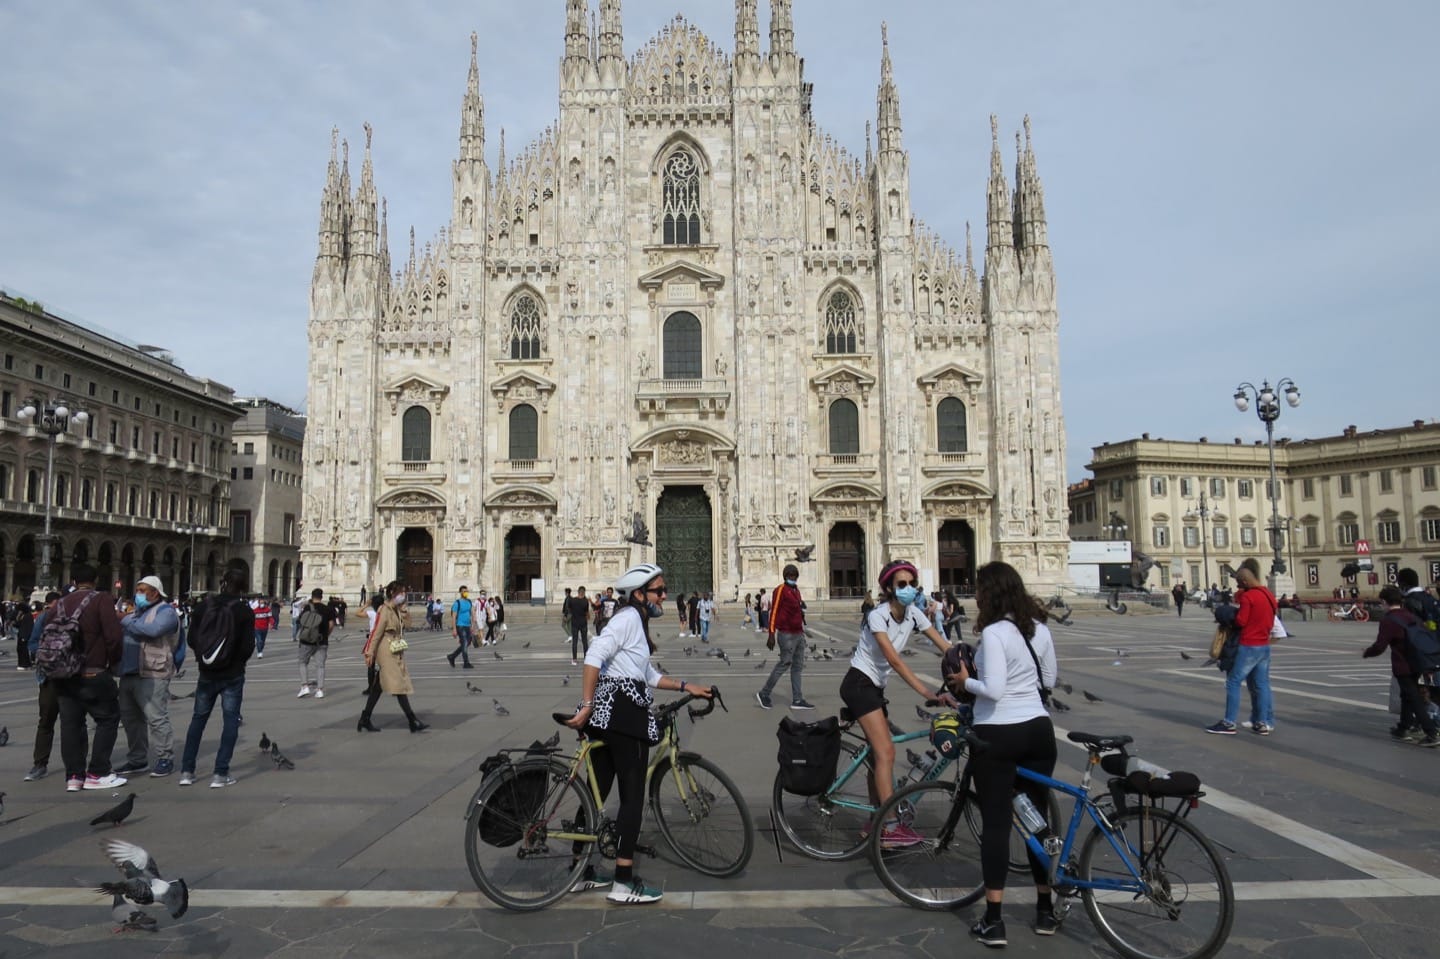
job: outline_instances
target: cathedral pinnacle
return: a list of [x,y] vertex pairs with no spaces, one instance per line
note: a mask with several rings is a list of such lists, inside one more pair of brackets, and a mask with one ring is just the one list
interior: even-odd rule
[[1013,244],[1013,225],[1011,215],[1009,187],[1005,177],[998,139],[998,118],[993,113],[990,118],[992,138],[991,167],[987,193],[987,252],[996,249],[1010,249]]
[[770,54],[772,58],[794,58],[794,32],[792,8],[792,0],[771,0],[770,41]]
[[881,80],[877,98],[879,150],[882,156],[901,151],[901,124],[899,98],[894,81],[893,70],[888,43],[888,25],[882,22],[882,51]]
[[484,162],[484,104],[479,89],[478,64],[478,35],[472,31],[471,38],[471,52],[466,89],[462,104],[462,115],[460,135],[460,160]]
[[1048,246],[1048,233],[1044,208],[1043,186],[1040,181],[1031,140],[1031,120],[1027,114],[1024,118],[1024,143],[1022,151],[1017,133],[1017,161],[1015,227],[1017,233],[1026,249],[1036,249]]
[[736,0],[735,43],[735,58],[737,65],[743,61],[746,66],[753,66],[759,62],[759,38],[757,0]]
[[587,29],[588,0],[567,0],[565,42],[565,59],[573,61],[590,59],[590,46],[592,30]]
[[600,0],[599,59],[604,60],[610,59],[623,62],[624,58],[622,21],[620,0]]

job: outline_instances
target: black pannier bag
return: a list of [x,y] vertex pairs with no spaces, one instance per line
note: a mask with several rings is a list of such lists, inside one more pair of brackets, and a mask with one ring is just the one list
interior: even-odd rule
[[831,717],[811,723],[798,722],[787,717],[780,721],[777,733],[779,743],[778,762],[782,787],[786,792],[804,796],[817,795],[825,792],[835,779],[840,754],[841,738],[839,718]]
[[513,774],[496,789],[480,812],[479,835],[485,843],[502,848],[513,845],[522,838],[523,830],[539,816],[546,797],[549,768],[548,764],[520,764],[513,767]]

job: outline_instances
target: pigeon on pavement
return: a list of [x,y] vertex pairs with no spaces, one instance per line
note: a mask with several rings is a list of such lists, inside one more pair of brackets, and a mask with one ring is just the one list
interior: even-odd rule
[[109,810],[97,816],[88,823],[92,826],[97,826],[109,823],[118,826],[130,815],[133,810],[137,794],[132,792],[125,800]]
[[746,648],[744,653],[744,657],[749,657],[753,654],[750,648]]
[[184,695],[177,695],[172,691],[169,695],[171,701],[175,701],[193,698],[195,694],[194,689]]
[[492,699],[496,714],[500,716],[509,716],[510,712],[506,707],[502,705],[498,699]]
[[272,761],[278,769],[285,770],[291,770],[295,769],[295,764],[282,754],[277,743],[272,741],[269,754]]
[[1095,703],[1104,702],[1102,698],[1091,693],[1087,690],[1082,690],[1083,696],[1090,702]]
[[8,731],[8,727],[0,726],[0,747],[7,745],[11,736]]
[[760,670],[764,668],[768,662],[768,657],[763,659],[753,667],[757,670]]
[[530,648],[531,644],[530,640],[526,642],[522,644],[522,648],[526,648],[526,649]]
[[492,650],[494,659],[498,660],[502,660],[505,658],[499,653],[498,649],[494,649],[496,650]]
[[1179,654],[1182,660],[1191,660],[1193,657],[1182,649]]
[[102,844],[107,855],[125,877],[124,881],[103,883],[97,888],[99,892],[123,896],[132,903],[143,906],[158,903],[165,907],[173,918],[182,917],[188,908],[188,888],[183,878],[169,881],[162,877],[157,863],[143,848],[122,840],[111,839]]
[[267,733],[262,731],[262,735],[257,746],[260,750],[268,752],[272,745]]
[[1064,703],[1056,697],[1052,696],[1050,700],[1050,704],[1056,711],[1063,712],[1070,711],[1071,707]]
[[154,932],[158,931],[158,923],[156,919],[143,911],[130,905],[120,893],[113,893],[112,920],[118,924],[114,931],[118,933],[130,931],[145,931]]
[[1074,690],[1072,685],[1067,682],[1057,682],[1055,687],[1064,690],[1068,694],[1073,694]]
[[4,811],[4,798],[7,794],[4,792],[0,792],[0,815],[3,815]]
[[481,688],[472,684],[472,683],[467,680],[466,685],[467,690],[472,694],[478,694],[484,692]]
[[568,674],[563,677],[562,686],[568,686],[570,681],[570,677]]

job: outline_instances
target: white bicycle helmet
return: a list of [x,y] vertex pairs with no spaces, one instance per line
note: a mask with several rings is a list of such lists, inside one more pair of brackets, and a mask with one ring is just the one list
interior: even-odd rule
[[630,568],[615,582],[614,587],[616,592],[622,601],[628,601],[631,591],[644,587],[652,581],[663,574],[663,569],[658,565],[647,563],[643,563]]

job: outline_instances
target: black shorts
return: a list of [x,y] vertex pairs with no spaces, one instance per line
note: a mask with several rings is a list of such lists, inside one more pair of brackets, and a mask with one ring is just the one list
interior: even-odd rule
[[875,685],[872,679],[857,668],[851,667],[843,678],[840,688],[840,694],[842,701],[856,719],[876,710],[881,710],[888,718],[888,711],[883,689]]

